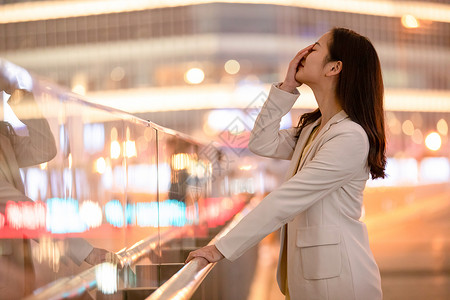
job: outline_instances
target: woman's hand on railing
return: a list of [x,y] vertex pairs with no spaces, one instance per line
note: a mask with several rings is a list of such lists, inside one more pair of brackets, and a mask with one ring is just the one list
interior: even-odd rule
[[224,257],[221,252],[217,249],[215,245],[209,245],[202,248],[196,250],[189,253],[188,257],[185,262],[186,263],[187,263],[194,258],[199,257],[201,257],[207,260],[208,262],[213,263],[217,262],[223,259]]

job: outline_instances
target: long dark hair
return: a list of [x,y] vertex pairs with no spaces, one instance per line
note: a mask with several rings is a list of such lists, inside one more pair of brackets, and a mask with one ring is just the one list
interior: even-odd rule
[[[336,89],[336,94],[342,108],[348,115],[350,119],[362,126],[368,136],[370,146],[368,158],[368,162],[372,178],[384,178],[386,161],[385,151],[386,145],[383,104],[384,88],[380,63],[377,53],[369,39],[349,29],[336,27],[331,30],[331,38],[328,44],[329,55],[324,62],[325,64],[331,61],[341,61],[343,66],[338,78]],[[297,138],[304,127],[318,119],[321,115],[320,109],[316,109],[315,111],[303,114],[300,118],[297,128],[298,127]]]

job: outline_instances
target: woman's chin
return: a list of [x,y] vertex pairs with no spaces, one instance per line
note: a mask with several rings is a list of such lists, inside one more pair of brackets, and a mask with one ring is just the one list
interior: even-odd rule
[[301,82],[303,82],[304,79],[301,73],[303,72],[300,70],[295,74],[295,77],[296,81]]

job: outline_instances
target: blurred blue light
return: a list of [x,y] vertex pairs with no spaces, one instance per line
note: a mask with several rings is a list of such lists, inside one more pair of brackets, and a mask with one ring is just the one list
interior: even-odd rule
[[99,152],[103,150],[105,146],[105,132],[104,125],[101,123],[97,124],[85,124],[83,130],[83,142],[84,148],[88,153],[93,154]]
[[124,225],[124,214],[123,210],[122,205],[119,200],[110,200],[105,206],[105,214],[107,222],[116,227],[123,227]]
[[82,232],[88,229],[87,225],[83,222],[79,214],[78,201],[74,199],[70,198],[65,199],[57,198],[52,198],[47,200],[47,218],[46,222],[48,231],[54,233],[69,233]]

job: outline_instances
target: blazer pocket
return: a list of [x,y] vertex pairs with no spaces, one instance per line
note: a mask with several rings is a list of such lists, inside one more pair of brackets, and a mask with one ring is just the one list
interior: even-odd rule
[[318,227],[302,228],[297,230],[297,235],[296,244],[300,249],[303,273],[304,279],[325,279],[339,276],[342,268],[341,264],[340,235],[339,227],[335,226],[329,226],[325,227]]

